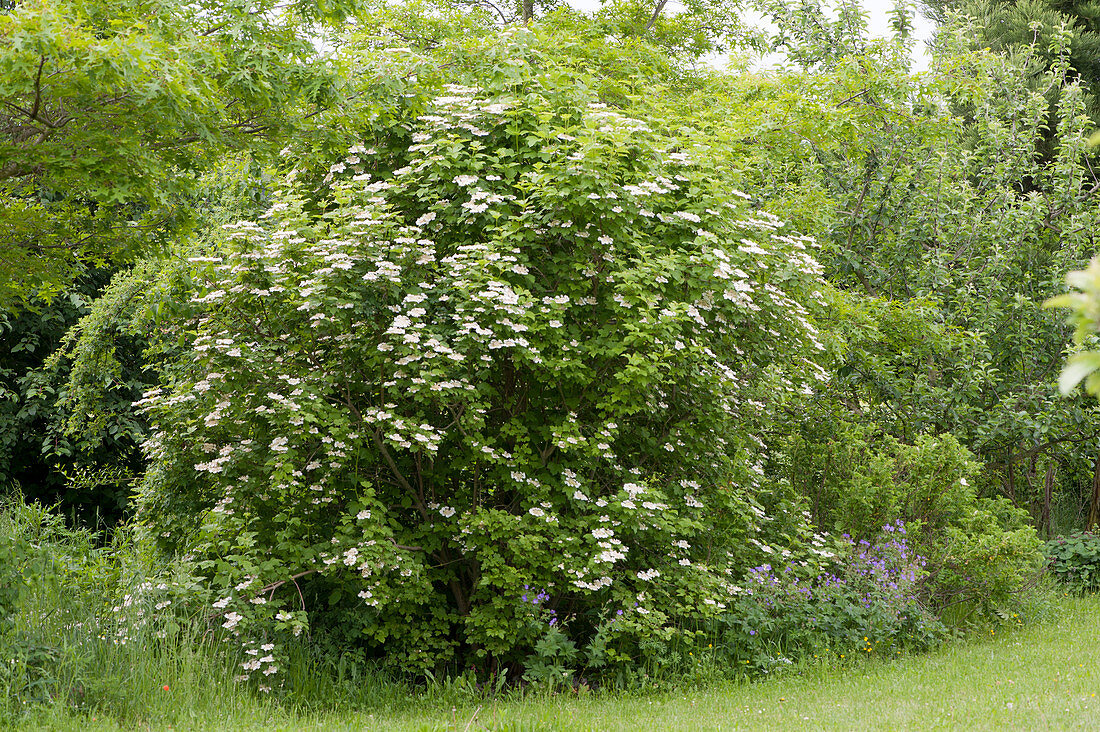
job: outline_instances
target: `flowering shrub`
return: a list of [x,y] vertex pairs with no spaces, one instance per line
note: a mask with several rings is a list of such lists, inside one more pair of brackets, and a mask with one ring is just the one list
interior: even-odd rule
[[842,652],[893,653],[903,648],[924,649],[944,638],[944,628],[922,603],[920,585],[926,578],[926,560],[911,550],[903,521],[885,525],[874,541],[855,540],[846,534],[838,540],[824,535],[816,537],[816,545],[828,548],[831,563],[819,573],[807,575],[796,562],[781,567],[766,563],[752,569],[743,583],[738,599],[720,619],[716,634],[722,641],[721,651],[735,667],[767,672],[777,662],[776,648],[784,659],[829,648]]
[[[332,165],[321,191],[296,182],[295,173],[261,220],[231,225],[217,250],[192,260],[196,294],[162,326],[177,337],[187,353],[142,401],[153,428],[145,447],[151,465],[136,500],[138,520],[165,550],[192,554],[217,591],[210,613],[223,629],[264,650],[245,676],[276,674],[279,640],[321,627],[405,670],[424,671],[455,660],[485,668],[520,667],[553,627],[554,659],[570,656],[570,642],[627,661],[641,644],[681,634],[687,622],[718,615],[736,595],[734,580],[784,536],[806,530],[805,517],[781,509],[768,516],[755,496],[778,491],[763,478],[753,426],[770,398],[800,390],[819,372],[808,360],[819,348],[808,310],[821,283],[809,240],[787,233],[776,218],[750,208],[745,194],[716,188],[711,150],[688,136],[666,137],[658,125],[609,110],[541,66],[524,30],[510,36],[488,88],[451,86],[418,116],[387,124]],[[609,639],[607,620],[623,617]]]

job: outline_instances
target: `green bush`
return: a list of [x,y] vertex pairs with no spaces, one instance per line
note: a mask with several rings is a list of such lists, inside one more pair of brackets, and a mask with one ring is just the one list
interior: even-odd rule
[[982,468],[952,435],[920,436],[910,445],[865,426],[842,424],[838,433],[827,439],[796,437],[791,451],[793,483],[815,508],[815,522],[838,532],[849,532],[856,538],[871,538],[881,526],[900,519],[906,523],[914,550],[928,560],[928,576],[923,586],[924,599],[934,611],[959,605],[991,615],[1017,604],[1019,594],[1032,584],[1041,566],[1040,542],[1034,529],[1027,524],[1027,514],[1004,499],[979,498],[974,487]]
[[27,567],[31,552],[29,545],[19,536],[10,532],[0,532],[0,644],[2,644],[6,635],[11,629],[15,614],[18,610],[21,594],[29,582]]
[[795,660],[820,652],[870,653],[888,657],[904,650],[926,650],[945,639],[947,631],[924,604],[920,585],[927,579],[925,558],[912,551],[904,523],[899,521],[882,527],[872,541],[819,535],[815,545],[831,560],[816,574],[806,575],[795,561],[781,565],[765,564],[753,569],[743,583],[744,591],[729,612],[718,635],[733,665],[766,672],[777,648],[787,659]]
[[[0,720],[30,705],[50,702],[60,693],[73,660],[50,630],[48,623],[71,623],[81,627],[82,614],[65,597],[59,588],[74,582],[111,581],[108,576],[94,578],[84,575],[79,568],[93,552],[87,541],[89,532],[67,529],[63,517],[38,505],[25,503],[21,495],[16,494],[0,500],[0,659]],[[42,597],[50,597],[54,600],[43,606]]]
[[[65,339],[66,332],[86,314],[92,301],[100,295],[114,271],[94,270],[85,273],[67,296],[18,315],[0,313],[0,484],[17,481],[28,499],[61,504],[66,512],[93,526],[98,521],[113,523],[121,518],[129,490],[126,479],[140,461],[140,454],[126,424],[115,423],[98,431],[94,445],[81,444],[64,433],[64,377],[68,375],[68,365],[50,357]],[[102,369],[93,375],[84,374],[106,397],[102,405],[80,404],[82,416],[98,422],[97,409],[108,401],[129,403],[141,395],[115,373]],[[113,345],[122,361],[132,349],[121,340]],[[80,484],[66,478],[79,475],[86,479]]]

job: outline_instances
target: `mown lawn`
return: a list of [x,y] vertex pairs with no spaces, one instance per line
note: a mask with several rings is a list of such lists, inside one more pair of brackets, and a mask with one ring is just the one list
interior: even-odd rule
[[891,661],[868,659],[842,666],[814,667],[798,675],[746,684],[715,685],[677,693],[613,696],[592,694],[448,703],[382,693],[375,709],[299,712],[226,689],[221,696],[202,689],[202,679],[177,679],[166,693],[159,686],[147,696],[149,707],[120,722],[92,714],[76,717],[55,709],[25,719],[25,729],[158,729],[413,730],[762,729],[1003,730],[1094,729],[1100,726],[1100,655],[1097,651],[1097,635],[1100,631],[1100,597],[1064,597],[1047,622],[953,645],[930,654]]

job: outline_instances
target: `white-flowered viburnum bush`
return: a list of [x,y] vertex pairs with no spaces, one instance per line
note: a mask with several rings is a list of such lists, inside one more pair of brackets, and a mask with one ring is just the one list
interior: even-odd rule
[[146,446],[151,466],[137,499],[138,520],[169,550],[191,554],[216,588],[210,618],[254,649],[242,675],[260,679],[277,674],[280,639],[323,631],[401,668],[420,671],[451,663],[520,670],[550,630],[557,642],[585,652],[588,667],[627,664],[725,608],[743,574],[799,531],[804,518],[765,513],[756,497],[771,489],[757,464],[761,442],[753,436],[763,410],[819,373],[810,360],[819,348],[808,311],[820,282],[810,240],[787,233],[776,218],[752,208],[746,195],[717,186],[712,151],[687,137],[672,138],[525,68],[494,90],[451,86],[375,149],[368,140],[333,165],[321,191],[291,181],[266,216],[229,227],[219,250],[193,261],[196,294],[173,327],[188,354],[143,401],[154,428]]

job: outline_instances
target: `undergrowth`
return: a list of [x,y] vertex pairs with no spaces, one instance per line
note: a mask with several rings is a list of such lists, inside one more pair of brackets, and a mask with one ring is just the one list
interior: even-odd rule
[[[202,718],[212,725],[257,715],[367,709],[379,714],[465,707],[560,693],[569,696],[668,693],[751,677],[811,674],[860,662],[860,657],[881,659],[908,655],[901,644],[858,631],[860,617],[849,617],[842,632],[809,637],[782,614],[755,617],[751,663],[741,663],[720,646],[729,629],[698,629],[691,650],[683,649],[675,666],[648,665],[631,676],[588,678],[582,673],[559,683],[523,680],[515,668],[487,676],[468,669],[448,669],[416,679],[393,676],[359,653],[341,652],[319,637],[304,637],[289,648],[279,682],[265,692],[261,686],[234,682],[242,665],[250,660],[236,643],[229,643],[203,607],[198,579],[177,566],[159,566],[121,530],[111,536],[67,527],[62,516],[15,496],[0,506],[0,546],[5,547],[7,622],[0,632],[4,663],[0,665],[0,727],[21,724],[58,726],[57,720],[112,719],[123,725],[172,725]],[[1015,626],[1042,614],[1049,591],[1038,591],[1025,598],[1018,612],[997,621]],[[547,645],[544,665],[552,665],[559,650]],[[851,614],[855,608],[841,603],[833,611]],[[814,610],[803,602],[798,612],[810,616]],[[774,582],[769,573],[758,574],[759,581]]]

